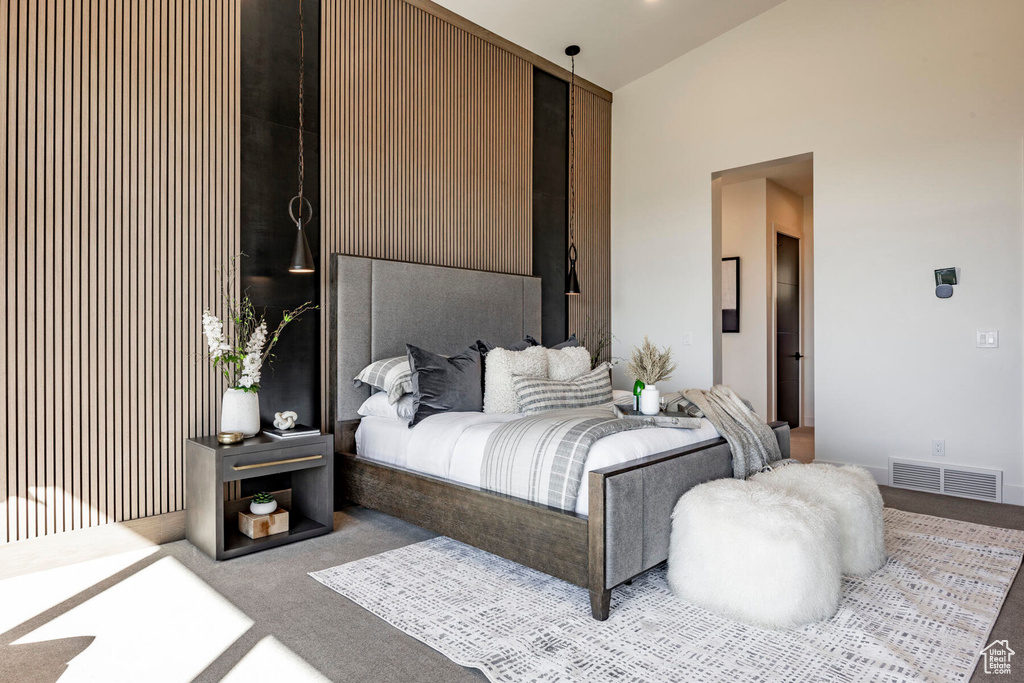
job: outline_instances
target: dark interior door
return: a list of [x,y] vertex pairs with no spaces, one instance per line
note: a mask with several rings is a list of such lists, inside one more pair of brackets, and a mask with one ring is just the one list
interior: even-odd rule
[[778,233],[777,238],[776,271],[776,344],[777,362],[776,371],[777,385],[776,410],[777,420],[787,422],[791,428],[799,427],[800,393],[800,363],[802,356],[800,352],[800,296],[799,273],[799,239]]

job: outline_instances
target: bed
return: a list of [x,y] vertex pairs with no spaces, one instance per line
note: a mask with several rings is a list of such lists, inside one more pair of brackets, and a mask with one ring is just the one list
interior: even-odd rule
[[[528,335],[540,338],[540,282],[538,278],[334,254],[331,258],[329,351],[330,413],[335,432],[337,505],[347,501],[383,512],[589,589],[593,618],[601,620],[608,618],[612,589],[667,559],[671,511],[679,497],[695,484],[733,475],[730,448],[722,438],[701,439],[643,457],[591,469],[586,475],[585,504],[569,511],[480,488],[469,473],[452,477],[453,464],[448,470],[418,471],[403,460],[402,433],[371,427],[372,417],[360,435],[365,447],[372,432],[374,457],[357,456],[356,436],[360,426],[359,407],[370,395],[370,388],[353,386],[352,378],[373,360],[404,354],[406,343],[448,353],[483,338],[499,346],[515,343]],[[771,424],[784,457],[789,456],[789,427],[783,423]]]

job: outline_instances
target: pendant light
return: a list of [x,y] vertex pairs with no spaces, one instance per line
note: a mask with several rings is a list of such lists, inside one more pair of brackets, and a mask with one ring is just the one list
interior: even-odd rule
[[[303,227],[308,225],[312,218],[313,210],[311,203],[304,196],[304,141],[303,137],[304,101],[304,25],[303,0],[298,0],[299,8],[299,29],[300,45],[298,118],[299,122],[298,134],[299,138],[298,194],[290,200],[288,208],[291,219],[295,223],[297,231],[289,269],[290,273],[315,273],[315,263]],[[295,210],[296,203],[298,214]]]
[[570,296],[577,296],[581,293],[579,280],[577,275],[576,264],[578,254],[575,242],[575,170],[574,159],[575,155],[574,132],[575,90],[575,72],[574,59],[580,52],[580,47],[576,45],[570,45],[565,50],[565,54],[571,58],[571,77],[569,87],[569,170],[568,174],[569,188],[568,226],[569,244],[568,252],[569,268],[566,280],[566,294]]

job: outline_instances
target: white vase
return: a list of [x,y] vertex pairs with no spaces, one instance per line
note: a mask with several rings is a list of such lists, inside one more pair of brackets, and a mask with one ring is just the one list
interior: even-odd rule
[[655,385],[646,385],[640,395],[640,407],[639,409],[642,414],[651,416],[659,414],[661,408],[660,403],[660,392]]
[[240,432],[246,437],[255,436],[260,430],[260,414],[258,394],[231,388],[226,390],[223,397],[221,410],[220,431],[225,432]]
[[250,512],[255,515],[266,515],[272,513],[277,509],[278,505],[277,500],[273,500],[267,503],[262,503],[250,502]]

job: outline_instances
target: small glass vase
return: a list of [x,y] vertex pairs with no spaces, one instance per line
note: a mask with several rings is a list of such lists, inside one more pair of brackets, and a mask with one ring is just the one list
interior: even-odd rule
[[246,437],[254,436],[260,432],[260,413],[258,393],[229,388],[224,393],[221,410],[220,431],[225,432],[240,432]]
[[660,400],[660,392],[653,383],[645,386],[640,395],[640,412],[645,415],[651,416],[658,415],[661,409]]

